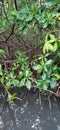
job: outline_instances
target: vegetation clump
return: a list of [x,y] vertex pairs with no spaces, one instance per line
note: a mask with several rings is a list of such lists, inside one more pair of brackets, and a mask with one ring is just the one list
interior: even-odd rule
[[[15,99],[21,100],[16,93],[11,94],[10,91],[11,88],[18,88],[25,87],[29,90],[36,88],[37,89],[41,92],[43,91],[47,93],[47,92],[51,95],[53,94],[58,97],[60,97],[60,51],[60,2],[55,0],[54,1],[50,0],[48,3],[46,0],[42,0],[42,2],[37,0],[33,0],[33,2],[28,0],[23,1],[14,0],[14,2],[5,0],[6,1],[1,0],[0,3],[1,12],[0,25],[0,83],[1,85],[5,90],[8,95],[7,101],[10,103]],[[38,50],[37,52],[37,48],[39,48]],[[58,87],[57,85],[58,83]]]

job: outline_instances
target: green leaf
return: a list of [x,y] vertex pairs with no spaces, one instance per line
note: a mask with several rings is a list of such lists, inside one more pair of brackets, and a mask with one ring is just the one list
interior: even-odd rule
[[57,85],[56,78],[53,77],[50,82],[50,87],[54,89],[55,87],[56,89]]
[[40,14],[35,14],[35,18],[39,21],[41,17]]
[[8,95],[8,101],[10,105],[13,101],[13,99],[12,95]]
[[23,71],[23,75],[26,77],[28,77],[32,75],[32,72],[29,70],[27,69]]
[[5,30],[8,25],[7,20],[4,18],[0,18],[0,33],[1,33]]
[[14,75],[14,71],[11,71],[9,75],[9,77],[13,79],[15,76]]
[[29,13],[28,9],[24,7],[24,9],[23,7],[20,11],[21,14],[28,14]]
[[52,61],[53,60],[47,60],[46,65],[51,65]]
[[26,82],[26,87],[29,91],[31,88],[31,82],[32,81],[28,80]]
[[19,79],[21,79],[23,77],[23,73],[24,72],[20,71],[17,77]]
[[46,80],[46,73],[43,73],[42,78],[42,80]]
[[51,34],[47,34],[45,38],[45,43],[50,43],[51,46],[51,43],[55,42],[56,40],[55,36]]
[[57,13],[57,16],[56,16],[59,21],[60,21],[60,13]]
[[8,100],[9,104],[11,104],[16,96],[18,94],[15,93],[12,95],[9,94],[8,96]]
[[[47,50],[48,53],[49,50],[55,52],[57,50],[58,46],[58,42],[56,40],[54,35],[50,34],[51,35],[46,35],[45,39],[45,43],[43,47],[43,52],[44,54]],[[54,42],[54,45],[51,44]]]
[[19,80],[15,79],[14,78],[11,82],[11,84],[15,86],[15,87],[19,87]]
[[17,17],[18,13],[18,11],[17,10],[13,10],[10,12],[10,16],[11,15],[15,17]]
[[6,53],[6,51],[1,49],[0,50],[0,55],[5,55]]
[[25,84],[25,78],[21,79],[21,81],[19,83],[19,87],[23,87]]
[[52,74],[52,76],[54,76],[58,79],[60,79],[60,74]]
[[[56,39],[54,35],[51,34],[47,36],[50,37],[49,42],[50,43],[52,43],[56,41]],[[48,39],[47,38],[47,40],[48,40]]]
[[11,82],[10,81],[6,83],[6,88],[8,91],[11,87]]
[[58,47],[57,48],[57,43],[56,41],[53,48],[55,53],[55,51],[56,51]]
[[14,55],[17,57],[21,55],[21,51],[19,50],[18,50],[14,52]]
[[24,22],[23,21],[20,25],[20,29],[21,31],[26,27],[26,23]]
[[31,9],[32,7],[32,11],[34,14],[35,10],[35,4],[32,4]]
[[46,42],[44,45],[43,49],[43,53],[45,53],[47,51],[48,53],[49,49],[51,51],[55,50],[53,49],[53,45],[52,45],[48,42]]
[[44,90],[47,90],[47,86],[48,88],[47,84],[44,83]]
[[40,89],[44,89],[44,83],[42,81],[39,86]]
[[49,50],[53,51],[53,45],[49,44],[48,45]]
[[35,70],[39,73],[42,72],[42,66],[40,65],[34,65],[33,68]]
[[33,19],[33,15],[28,15],[30,16],[26,17],[26,22],[28,22],[32,20]]
[[[45,28],[49,25],[48,24],[46,21],[43,25],[43,28]],[[43,20],[43,22],[44,22],[44,21]]]

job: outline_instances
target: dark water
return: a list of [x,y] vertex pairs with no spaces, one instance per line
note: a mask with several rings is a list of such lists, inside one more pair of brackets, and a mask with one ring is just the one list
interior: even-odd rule
[[20,102],[21,101],[16,101],[10,105],[9,105],[5,102],[5,98],[3,93],[4,92],[0,91],[0,130],[60,130],[60,105],[59,101],[57,102],[56,98],[53,98],[52,101],[52,109],[50,110],[48,103],[47,98],[46,98],[42,96],[42,102],[41,107],[39,101],[38,93],[29,92],[25,91],[25,96],[23,91],[18,94],[22,97],[26,96],[24,100]]

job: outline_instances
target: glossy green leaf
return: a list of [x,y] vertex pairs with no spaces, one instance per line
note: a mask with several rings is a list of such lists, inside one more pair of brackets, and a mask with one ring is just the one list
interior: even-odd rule
[[37,64],[33,66],[33,69],[36,70],[40,70],[41,69],[41,65]]
[[21,81],[19,83],[19,87],[23,87],[25,84],[25,78],[21,79]]
[[23,73],[24,72],[20,71],[17,77],[19,80],[23,77]]
[[44,90],[47,90],[48,87],[47,84],[44,84]]
[[56,49],[57,51],[58,45],[57,47],[57,43],[56,41],[53,48],[55,53]]
[[11,82],[10,81],[6,83],[6,88],[8,91],[11,87]]
[[28,80],[26,82],[26,87],[29,91],[31,88],[31,82],[32,81]]
[[5,55],[6,53],[6,51],[1,49],[0,50],[0,55]]
[[52,60],[47,60],[46,63],[46,65],[51,65],[52,64]]
[[60,74],[52,74],[52,76],[54,76],[58,79],[60,79]]
[[11,82],[12,85],[16,87],[19,87],[19,80],[15,79],[14,78]]
[[26,22],[28,22],[32,20],[33,19],[33,15],[28,15],[30,16],[26,17]]
[[40,89],[44,89],[44,83],[42,81],[39,86]]
[[57,87],[57,85],[56,78],[53,77],[50,82],[50,87],[53,89]]
[[32,7],[32,11],[34,14],[35,10],[35,4],[32,4],[31,9]]
[[9,93],[8,97],[8,101],[10,105],[13,101],[17,94],[15,93],[11,95]]
[[35,18],[39,21],[41,18],[40,14],[35,14]]
[[52,43],[56,41],[56,39],[54,35],[51,34],[47,36],[51,38],[47,39],[49,42],[50,43]]
[[51,51],[55,50],[53,49],[53,45],[52,45],[48,42],[46,42],[44,45],[43,49],[43,53],[45,53],[47,51],[48,53],[49,49]]

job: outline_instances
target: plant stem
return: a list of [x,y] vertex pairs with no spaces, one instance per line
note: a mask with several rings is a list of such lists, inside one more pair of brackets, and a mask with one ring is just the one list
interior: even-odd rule
[[[13,95],[6,89],[4,84],[2,84],[4,88],[8,95],[8,97]],[[13,98],[16,99],[20,101],[24,100],[23,99],[16,97]],[[7,100],[8,102],[8,99]]]
[[59,95],[56,93],[52,91],[47,89],[46,91],[58,97],[60,97],[60,95]]

